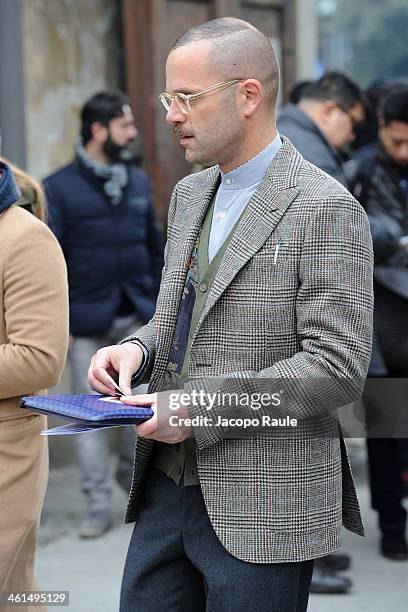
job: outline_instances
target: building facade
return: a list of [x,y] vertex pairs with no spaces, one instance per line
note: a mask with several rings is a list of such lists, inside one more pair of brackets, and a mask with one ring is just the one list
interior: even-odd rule
[[158,95],[165,87],[164,69],[168,49],[179,34],[207,19],[232,15],[249,20],[269,37],[280,59],[282,74],[281,103],[296,79],[310,77],[313,52],[313,0],[0,0],[0,57],[7,58],[0,63],[0,125],[4,155],[24,167],[38,179],[66,163],[71,158],[78,135],[78,112],[85,99],[98,90],[108,87],[122,87],[129,93],[142,139],[144,165],[152,180],[155,203],[161,223],[165,223],[169,196],[175,183],[190,170],[182,151],[165,122]]

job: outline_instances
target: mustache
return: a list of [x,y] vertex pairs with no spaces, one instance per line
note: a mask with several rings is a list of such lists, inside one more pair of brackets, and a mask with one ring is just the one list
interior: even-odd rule
[[173,126],[173,134],[174,134],[180,137],[187,137],[192,136],[194,135],[190,132],[187,132],[182,129],[181,127],[177,126]]

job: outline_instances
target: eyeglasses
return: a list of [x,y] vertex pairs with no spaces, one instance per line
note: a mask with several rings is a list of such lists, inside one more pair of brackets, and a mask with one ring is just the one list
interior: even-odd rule
[[229,81],[221,82],[199,92],[190,94],[186,94],[178,92],[171,94],[165,91],[158,96],[166,111],[169,111],[173,100],[183,114],[188,114],[191,110],[190,102],[211,92],[221,90],[243,81],[243,79],[235,79]]

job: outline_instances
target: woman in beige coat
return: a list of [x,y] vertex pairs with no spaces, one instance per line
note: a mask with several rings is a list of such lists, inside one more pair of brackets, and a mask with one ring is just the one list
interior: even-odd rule
[[[19,408],[19,397],[41,392],[59,381],[66,357],[68,334],[68,306],[66,269],[64,259],[58,243],[41,218],[45,214],[40,187],[22,172],[16,175],[24,195],[18,192],[10,167],[0,160],[0,441],[0,592],[32,590],[38,589],[33,577],[33,567],[38,526],[48,480],[48,455],[47,438],[39,435],[46,426],[46,418]],[[17,608],[28,612],[31,606]]]

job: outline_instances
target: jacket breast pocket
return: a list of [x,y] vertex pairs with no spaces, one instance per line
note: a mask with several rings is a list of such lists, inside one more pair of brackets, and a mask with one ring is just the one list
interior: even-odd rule
[[295,249],[290,247],[287,242],[276,240],[270,240],[260,250],[256,252],[243,268],[240,280],[249,282],[264,288],[264,291],[278,289],[280,290],[287,289],[297,290],[298,284],[298,278],[299,258]]

